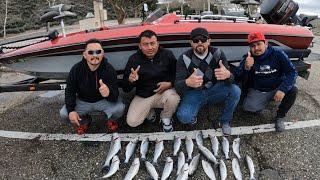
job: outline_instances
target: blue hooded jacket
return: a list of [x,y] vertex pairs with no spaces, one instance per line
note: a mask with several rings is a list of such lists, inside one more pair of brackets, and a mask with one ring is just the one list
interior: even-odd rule
[[294,66],[286,54],[280,49],[275,48],[270,46],[269,45],[264,54],[260,56],[253,56],[254,60],[254,63],[250,70],[245,70],[245,63],[247,55],[245,55],[239,66],[235,70],[233,74],[238,79],[243,79],[247,74],[249,82],[251,88],[264,92],[268,92],[277,89],[285,93],[287,93],[294,86],[297,76],[297,72]]

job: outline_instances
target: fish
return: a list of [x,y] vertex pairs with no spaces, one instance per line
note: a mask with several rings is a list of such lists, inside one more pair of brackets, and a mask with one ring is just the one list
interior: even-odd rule
[[225,159],[230,159],[229,154],[229,142],[227,138],[226,137],[222,137],[222,149],[225,156]]
[[218,155],[219,147],[219,142],[217,137],[215,136],[213,136],[209,135],[211,142],[211,144],[214,156],[216,157],[220,156]]
[[134,138],[136,139],[131,140],[126,147],[125,158],[124,163],[127,164],[128,164],[129,161],[132,155],[134,154],[138,140],[138,138]]
[[183,152],[184,151],[180,151],[178,158],[177,171],[177,177],[179,174],[181,169],[185,163],[185,156]]
[[157,161],[161,154],[164,148],[164,145],[163,140],[160,140],[160,142],[157,138],[155,142],[156,143],[155,146],[155,148],[153,160],[153,165],[157,166]]
[[246,155],[246,159],[245,157],[249,171],[250,176],[249,180],[255,180],[254,174],[255,172],[254,164],[253,161],[250,156]]
[[241,159],[240,152],[240,138],[235,138],[233,142],[232,149],[233,147],[233,151],[236,156],[239,160]]
[[174,136],[174,143],[173,147],[174,151],[173,152],[173,156],[177,156],[179,149],[180,151],[181,142],[181,138],[176,136]]
[[192,160],[193,146],[194,148],[193,140],[189,137],[186,136],[186,141],[185,139],[187,153],[188,157],[187,162],[190,162]]
[[139,158],[135,158],[132,163],[124,179],[125,180],[132,180],[137,174],[139,170],[140,166],[140,162]]
[[167,156],[166,161],[163,172],[161,178],[161,180],[165,180],[168,179],[173,169],[173,161],[171,157],[168,157]]
[[199,148],[199,150],[210,162],[214,163],[215,166],[218,165],[218,162],[214,155],[212,154],[210,150],[205,147],[201,145],[197,147]]
[[189,165],[186,163],[185,163],[182,168],[177,178],[175,179],[178,180],[187,180],[188,179]]
[[227,169],[225,164],[223,160],[222,159],[220,160],[219,169],[221,180],[226,180],[227,178]]
[[199,164],[200,160],[200,154],[199,154],[195,156],[194,156],[189,166],[189,170],[188,172],[189,176],[192,176],[196,170]]
[[155,168],[150,162],[146,161],[145,160],[145,165],[147,170],[149,174],[154,180],[158,180],[159,178],[159,176]]
[[216,180],[215,174],[213,169],[209,162],[205,161],[207,160],[202,160],[202,166],[204,171],[209,178],[211,180]]
[[148,150],[149,144],[149,138],[144,138],[141,143],[140,150],[141,157],[141,161],[145,161],[146,159],[146,155]]
[[121,141],[120,137],[118,133],[114,133],[112,136],[112,140],[109,151],[104,164],[102,168],[104,170],[109,169],[111,160],[113,157],[114,156],[120,151],[121,147]]
[[239,162],[236,158],[233,158],[232,163],[232,170],[234,175],[236,179],[237,180],[242,180],[242,175],[240,167]]
[[116,154],[112,159],[112,160],[109,172],[101,178],[106,178],[110,177],[116,173],[119,169],[120,164],[120,160],[118,156]]
[[203,135],[202,131],[198,131],[196,134],[195,138],[196,140],[197,145],[203,145]]

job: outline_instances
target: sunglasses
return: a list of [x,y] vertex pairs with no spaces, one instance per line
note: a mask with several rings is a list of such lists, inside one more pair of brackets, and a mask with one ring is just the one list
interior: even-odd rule
[[86,52],[90,55],[100,55],[102,52],[101,48],[100,50],[89,50]]
[[200,38],[198,38],[192,39],[193,44],[194,43],[199,43],[201,41],[203,43],[207,42],[208,38],[202,37]]

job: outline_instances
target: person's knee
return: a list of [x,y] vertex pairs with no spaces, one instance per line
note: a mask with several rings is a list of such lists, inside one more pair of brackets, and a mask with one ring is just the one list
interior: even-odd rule
[[177,117],[180,122],[184,124],[190,124],[193,120],[194,116],[191,113],[191,112],[183,108],[179,108],[176,114]]
[[172,94],[168,95],[168,96],[166,100],[166,103],[170,104],[172,107],[177,107],[180,101],[180,96],[177,94]]
[[67,110],[63,107],[64,108],[60,109],[60,118],[64,120],[68,119],[69,118]]
[[131,116],[127,116],[126,120],[127,124],[131,127],[136,127],[140,125],[140,123],[138,123],[137,119]]
[[253,113],[257,112],[262,110],[262,108],[258,108],[255,104],[251,103],[248,101],[244,101],[243,106],[243,110],[246,111]]
[[237,85],[233,84],[231,85],[231,89],[230,93],[231,95],[234,99],[239,100],[241,95],[241,90]]

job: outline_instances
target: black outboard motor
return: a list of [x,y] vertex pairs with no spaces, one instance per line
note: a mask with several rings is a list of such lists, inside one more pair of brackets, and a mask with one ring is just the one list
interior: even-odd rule
[[300,24],[299,21],[299,17],[295,16],[299,8],[298,4],[292,0],[264,0],[261,5],[260,8],[260,13],[261,15],[267,23],[272,24],[283,24],[296,23]]

